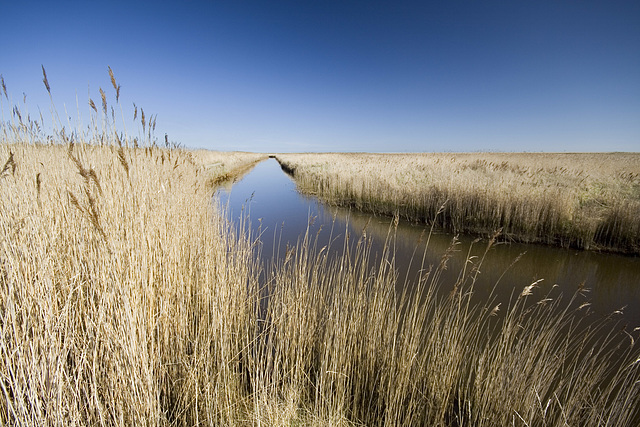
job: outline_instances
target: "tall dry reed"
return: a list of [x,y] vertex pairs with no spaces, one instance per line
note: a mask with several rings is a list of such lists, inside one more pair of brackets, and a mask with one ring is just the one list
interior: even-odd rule
[[269,276],[268,299],[255,325],[257,341],[247,350],[248,372],[255,401],[254,416],[268,425],[312,424],[485,426],[502,425],[633,425],[638,421],[640,397],[640,360],[635,338],[618,328],[612,319],[600,319],[589,312],[588,304],[579,293],[566,302],[557,294],[540,294],[535,283],[526,285],[504,307],[489,300],[483,304],[473,302],[475,281],[482,265],[490,259],[469,259],[452,291],[441,293],[441,276],[456,245],[444,254],[439,266],[424,266],[418,285],[409,291],[397,293],[393,253],[393,229],[380,264],[371,268],[371,248],[365,237],[354,243],[347,238],[339,256],[326,247],[318,247],[308,234],[275,266]]

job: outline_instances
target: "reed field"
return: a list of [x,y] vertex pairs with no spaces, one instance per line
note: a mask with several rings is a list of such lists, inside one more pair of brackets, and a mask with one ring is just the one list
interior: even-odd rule
[[[243,224],[232,224],[212,195],[217,170],[235,170],[260,159],[261,155],[241,155],[243,162],[225,164],[226,155],[191,151],[174,147],[158,148],[151,136],[146,143],[118,134],[113,120],[87,130],[55,128],[50,135],[28,134],[29,123],[16,118],[16,110],[2,124],[0,200],[0,425],[228,425],[249,426],[320,425],[547,426],[556,425],[633,426],[640,418],[640,352],[637,346],[638,331],[616,324],[615,318],[597,318],[580,292],[570,298],[540,294],[535,283],[513,284],[520,289],[505,307],[490,300],[481,305],[471,304],[475,280],[486,258],[470,258],[450,292],[438,292],[451,251],[444,254],[440,265],[425,266],[418,283],[404,293],[397,293],[393,251],[394,226],[390,226],[387,250],[377,267],[371,268],[369,241],[344,239],[340,257],[307,234],[280,259],[266,265],[260,261],[260,243]],[[221,161],[222,168],[205,167]],[[461,250],[453,241],[450,251]]]
[[236,180],[248,172],[259,162],[267,158],[266,154],[243,152],[224,152],[199,149],[201,150],[189,150],[192,160],[204,168],[204,172],[208,177],[208,184],[213,186]]
[[429,222],[436,218],[436,226],[454,233],[468,233],[489,236],[500,228],[504,239],[586,249],[594,249],[640,255],[640,153],[557,154],[553,153],[360,154],[327,153],[323,154],[279,154],[277,158],[283,168],[291,173],[302,192],[315,195],[327,202],[387,215],[397,214],[411,221]]

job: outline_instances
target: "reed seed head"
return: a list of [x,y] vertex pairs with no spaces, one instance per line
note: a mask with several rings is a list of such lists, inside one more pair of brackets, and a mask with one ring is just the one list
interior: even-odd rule
[[532,293],[533,289],[544,279],[540,279],[532,283],[524,288],[520,295],[520,297],[529,296],[527,295],[532,295],[533,291]]
[[0,177],[4,177],[6,172],[7,173],[10,169],[12,175],[15,176],[16,164],[14,160],[14,155],[12,151],[10,151],[9,157],[0,173]]
[[102,189],[98,179],[97,174],[93,168],[91,168],[88,172],[87,180],[90,179],[94,182],[94,184],[98,190],[99,194],[103,195],[102,194]]
[[120,90],[121,86],[116,83],[116,80],[113,71],[109,65],[108,69],[111,82],[113,87],[116,92],[116,102],[119,102],[119,98]]
[[111,82],[115,90],[116,88],[117,90],[117,86],[113,71],[112,70],[110,66],[108,66],[108,70]]
[[128,178],[129,176],[129,166],[125,156],[124,151],[122,146],[120,146],[117,152],[119,161],[123,167],[127,175]]
[[107,114],[107,104],[106,95],[102,88],[99,88],[99,91],[101,95],[102,103],[102,107],[105,114]]
[[6,86],[4,79],[2,75],[0,75],[0,83],[5,97],[8,101],[8,98]]
[[500,308],[501,302],[494,307],[490,313],[490,316],[497,316],[497,315],[500,310]]
[[68,189],[67,193],[70,203],[77,209],[81,211],[83,211],[83,210],[78,200],[74,194],[70,191]]
[[21,113],[17,107],[14,107],[13,111],[15,117],[16,116],[17,116],[19,121],[21,125],[23,124],[22,119]]
[[43,82],[49,95],[51,95],[50,88],[50,87],[45,69],[43,65],[42,66],[43,78]]

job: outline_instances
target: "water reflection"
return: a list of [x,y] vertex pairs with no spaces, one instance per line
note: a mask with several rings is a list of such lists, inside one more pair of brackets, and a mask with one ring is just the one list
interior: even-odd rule
[[[401,221],[393,228],[391,219],[324,205],[312,197],[306,197],[299,194],[292,179],[283,173],[275,160],[270,159],[257,165],[254,170],[230,188],[223,189],[218,192],[221,202],[228,205],[231,217],[235,221],[248,215],[252,230],[260,232],[263,245],[263,258],[268,261],[277,253],[283,254],[287,245],[295,245],[301,235],[308,229],[322,247],[333,241],[332,248],[339,253],[346,232],[358,239],[363,232],[372,238],[373,253],[380,255],[391,228],[400,284],[410,286],[417,276],[424,256],[424,267],[437,266],[442,256],[449,247],[454,236],[446,233],[435,233],[430,236],[428,248],[424,251],[426,240],[429,234],[425,227]],[[582,285],[589,290],[588,297],[595,311],[604,315],[626,306],[623,319],[633,327],[640,325],[640,258],[563,249],[543,246],[512,243],[502,243],[492,247],[488,253],[475,288],[478,299],[486,298],[495,286],[499,301],[507,302],[511,293],[518,293],[526,286],[542,278],[537,293],[544,295],[555,285],[568,298]],[[466,236],[458,236],[460,243],[443,276],[443,286],[454,284],[469,254],[481,257],[488,242],[483,241],[472,244],[473,238]],[[512,265],[518,255],[522,255],[516,264]]]

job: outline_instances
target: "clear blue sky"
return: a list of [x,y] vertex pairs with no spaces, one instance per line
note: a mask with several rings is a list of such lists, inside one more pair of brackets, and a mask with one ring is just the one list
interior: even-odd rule
[[640,151],[640,1],[311,1],[206,1],[144,2],[111,0],[83,2],[6,0],[2,3],[0,69],[14,104],[21,104],[26,93],[29,112],[49,112],[49,98],[42,83],[41,64],[45,65],[58,111],[77,118],[76,93],[86,122],[88,90],[98,104],[100,86],[114,99],[107,68],[111,66],[122,89],[121,102],[128,117],[133,115],[133,103],[158,116],[156,133],[189,147],[273,152],[302,151]]

